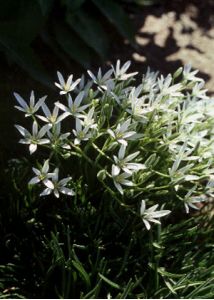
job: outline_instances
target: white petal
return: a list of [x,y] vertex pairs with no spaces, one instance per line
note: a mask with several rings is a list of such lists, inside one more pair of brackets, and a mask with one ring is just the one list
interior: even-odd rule
[[40,180],[38,177],[33,177],[29,182],[28,184],[32,185],[37,183],[41,181]]
[[138,151],[134,153],[127,156],[125,159],[126,162],[130,161],[137,157],[139,155],[140,151]]
[[143,219],[143,221],[147,230],[150,230],[151,226],[149,222],[147,220]]
[[[121,180],[121,184],[128,186],[132,186],[135,184],[132,182],[127,180],[123,180],[122,182]],[[129,173],[128,175],[130,175]]]
[[31,92],[30,99],[30,106],[31,108],[34,107],[35,101],[35,97],[33,89]]
[[120,130],[121,132],[125,132],[128,128],[131,122],[131,119],[129,119],[125,121],[121,126]]
[[49,124],[45,125],[40,129],[40,130],[38,134],[38,138],[42,138],[51,127],[51,125]]
[[27,103],[26,103],[22,97],[17,93],[14,93],[14,95],[16,99],[21,106],[22,107],[26,110],[28,107]]
[[34,108],[34,111],[37,111],[40,107],[40,105],[41,107],[43,103],[44,105],[44,102],[47,97],[48,96],[43,96],[45,97],[40,98],[36,104]]
[[154,212],[158,207],[160,205],[157,204],[155,205],[154,205],[148,209],[147,210],[148,213]]
[[30,154],[33,154],[37,149],[37,144],[30,144],[29,148]]
[[67,110],[68,112],[68,108],[64,105],[59,102],[56,102],[55,105],[62,110],[66,112]]
[[78,85],[81,80],[82,79],[78,79],[71,85],[70,90],[74,90],[77,85]]
[[62,90],[62,87],[59,83],[55,82],[55,84],[58,88]]
[[40,192],[40,196],[45,196],[49,195],[52,191],[51,189],[47,188],[41,193]]
[[53,181],[57,182],[58,181],[59,169],[60,168],[55,168],[52,176]]
[[126,141],[123,139],[118,139],[118,141],[119,143],[125,145],[123,146],[127,146],[128,145],[127,141]]
[[34,173],[38,176],[41,175],[41,174],[40,170],[37,169],[33,167],[32,169]]
[[135,131],[131,131],[129,132],[124,133],[123,137],[125,138],[123,139],[129,138],[137,133]]
[[26,112],[26,109],[18,106],[14,106],[15,108],[23,112]]
[[89,75],[93,80],[94,82],[96,79],[96,78],[93,73],[89,70],[87,70],[87,72]]
[[73,76],[73,74],[72,74],[68,77],[66,85],[69,86],[72,84]]
[[54,189],[54,194],[56,198],[59,198],[59,191],[56,189]]
[[63,188],[60,188],[60,192],[67,195],[72,196],[76,195],[75,194],[75,192],[71,189],[65,187],[61,187]]
[[57,124],[70,115],[70,113],[69,112],[65,112],[60,116],[58,117],[56,123],[54,124]]
[[58,70],[57,73],[57,74],[59,81],[62,87],[63,86],[65,85],[65,81],[62,75]]
[[72,178],[70,177],[66,177],[68,178],[65,178],[59,181],[59,185],[61,186],[65,186]]
[[50,189],[54,189],[54,185],[53,182],[46,178],[46,179],[43,180],[44,185]]
[[123,195],[123,193],[124,193],[122,188],[120,184],[114,181],[114,184],[118,191]]
[[126,145],[122,144],[119,150],[118,154],[118,158],[121,160],[124,158],[126,149]]
[[108,129],[107,131],[114,139],[115,137],[115,136],[114,132],[110,129]]
[[83,129],[82,128],[81,122],[77,117],[76,120],[76,131],[79,132]]
[[49,144],[50,142],[50,140],[48,139],[41,139],[36,143],[40,145],[46,144]]
[[29,144],[32,142],[28,139],[21,139],[20,138],[19,143],[24,144]]
[[70,91],[66,91],[62,90],[61,92],[60,90],[60,95],[65,95]]
[[127,71],[131,64],[131,61],[128,61],[122,66],[121,71],[124,73]]
[[142,216],[144,214],[146,205],[145,206],[145,201],[143,200],[141,201],[140,214]]
[[[80,112],[84,111],[86,108],[90,106],[90,104],[85,104],[87,105],[84,105],[78,108],[77,111]],[[83,116],[82,115],[82,117],[83,117]]]
[[113,177],[118,176],[120,172],[120,168],[117,166],[113,164],[112,167],[112,175]]
[[152,218],[159,218],[167,215],[171,213],[171,211],[169,210],[161,210],[163,211],[159,211],[151,213]]
[[30,135],[30,133],[23,127],[19,125],[15,125],[16,129],[21,133],[21,135],[25,137]]
[[83,91],[79,93],[79,94],[75,99],[74,103],[76,107],[79,107],[83,99],[85,92]]
[[42,173],[46,174],[48,172],[49,168],[49,159],[47,159],[44,164],[42,168]]

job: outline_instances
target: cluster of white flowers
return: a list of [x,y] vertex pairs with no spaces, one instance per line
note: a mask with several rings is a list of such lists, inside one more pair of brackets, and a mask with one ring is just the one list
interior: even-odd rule
[[[59,171],[64,171],[61,163],[56,167],[55,156],[62,162],[74,157],[81,158],[99,173],[106,174],[100,180],[102,189],[109,187],[112,197],[120,198],[123,203],[130,197],[137,200],[133,205],[138,211],[148,231],[151,227],[150,223],[160,223],[159,218],[169,214],[170,210],[157,210],[159,204],[169,207],[171,199],[178,202],[182,201],[187,214],[190,208],[197,208],[197,203],[203,201],[214,193],[214,173],[213,168],[214,158],[214,102],[205,93],[203,80],[196,77],[197,71],[191,71],[190,65],[178,69],[173,75],[169,75],[165,78],[156,72],[147,71],[138,85],[133,86],[136,73],[127,73],[130,66],[130,61],[123,65],[117,60],[116,67],[112,66],[105,74],[99,69],[97,75],[88,70],[89,79],[81,78],[74,80],[72,75],[65,79],[61,73],[57,72],[59,82],[55,83],[63,100],[55,103],[52,112],[48,107],[46,96],[36,100],[34,92],[31,93],[29,103],[16,93],[14,95],[18,103],[15,107],[20,111],[25,112],[25,117],[32,118],[32,130],[28,130],[19,125],[15,125],[22,136],[20,143],[29,145],[30,154],[34,154],[40,146],[49,149],[50,155],[39,168],[32,168],[35,175],[30,181],[30,185],[38,184],[43,185],[44,189],[40,195],[46,196],[52,193],[58,198],[61,193],[70,196],[74,195],[75,180],[69,176],[59,180]],[[153,204],[158,195],[161,202],[146,209],[146,205]],[[76,179],[75,170],[71,177]],[[51,165],[54,172],[48,172]]]

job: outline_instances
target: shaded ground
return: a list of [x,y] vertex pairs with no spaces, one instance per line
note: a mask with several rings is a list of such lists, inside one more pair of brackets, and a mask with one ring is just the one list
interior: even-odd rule
[[[130,6],[125,7],[129,13],[136,27],[136,34],[137,46],[134,50],[114,32],[109,29],[115,41],[111,46],[109,53],[109,57],[107,64],[114,62],[118,59],[125,61],[131,59],[133,62],[132,69],[145,72],[148,66],[165,74],[175,71],[175,69],[186,63],[191,63],[193,67],[200,70],[200,75],[206,80],[206,86],[213,95],[214,93],[214,0],[206,0],[202,1],[198,0],[178,0],[170,1],[170,0],[160,4],[148,7]],[[16,91],[28,98],[31,90],[34,89],[38,96],[49,94],[49,101],[56,101],[57,94],[36,82],[17,66],[13,65],[9,67],[4,58],[0,57],[0,73],[1,77],[0,84],[0,111],[1,115],[0,122],[0,130],[1,134],[0,145],[0,161],[4,161],[6,157],[15,157],[20,146],[13,146],[17,144],[18,136],[14,128],[14,123],[18,121],[20,114],[14,112],[13,106],[15,102],[11,92]],[[39,43],[34,46],[41,52],[43,65],[48,69],[54,81],[57,70],[63,70],[65,74],[74,73],[76,77],[81,74],[84,70],[74,63],[70,61],[65,65],[60,64],[49,50],[44,48]],[[94,62],[94,70],[99,66],[100,62]]]
[[173,1],[165,1],[165,4],[161,4],[150,7],[143,7],[141,10],[137,9],[131,13],[132,18],[138,29],[136,37],[138,48],[134,51],[126,46],[122,48],[115,45],[114,57],[121,57],[121,49],[123,59],[133,59],[136,64],[135,68],[144,72],[148,66],[155,70],[159,70],[161,73],[166,74],[173,71],[182,65],[190,62],[194,68],[199,70],[201,75],[206,82],[206,86],[209,90],[210,94],[214,94],[214,4],[214,0],[209,0],[202,1],[198,0],[193,1],[177,0]]

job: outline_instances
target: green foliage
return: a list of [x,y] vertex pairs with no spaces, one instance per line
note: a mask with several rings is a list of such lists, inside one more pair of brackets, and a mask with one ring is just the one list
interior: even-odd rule
[[9,61],[17,64],[27,72],[35,79],[46,85],[50,85],[50,78],[42,63],[41,54],[34,46],[38,40],[43,48],[54,53],[56,57],[64,62],[70,58],[85,68],[89,68],[92,59],[106,59],[109,48],[111,42],[111,38],[106,29],[110,24],[125,38],[134,44],[134,33],[133,26],[122,6],[119,2],[111,0],[106,1],[102,0],[97,1],[93,0],[23,0],[17,1],[9,0],[1,3],[0,22],[0,50],[3,51]]
[[[75,199],[65,201],[51,198],[42,201],[32,197],[32,191],[22,190],[28,171],[25,161],[13,161],[5,174],[8,178],[3,181],[9,185],[2,195],[1,202],[1,232],[0,245],[1,251],[0,274],[0,298],[82,298],[86,299],[111,297],[116,299],[137,298],[145,299],[154,298],[174,299],[179,298],[191,299],[198,298],[214,298],[214,253],[213,249],[214,219],[205,214],[200,214],[181,219],[173,218],[161,228],[156,226],[147,236],[140,227],[133,232],[133,219],[122,211],[117,203],[113,204],[106,193],[95,207],[85,201],[83,193],[80,202]],[[10,209],[19,206],[18,210]],[[11,200],[7,202],[9,194]],[[11,187],[11,182],[15,183]]]

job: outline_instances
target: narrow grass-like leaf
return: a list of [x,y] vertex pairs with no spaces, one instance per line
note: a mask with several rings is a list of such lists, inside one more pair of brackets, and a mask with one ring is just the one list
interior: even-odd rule
[[66,53],[74,60],[80,64],[85,68],[88,68],[91,60],[91,55],[90,50],[81,39],[77,36],[70,30],[69,30],[64,26],[56,23],[54,27],[56,39],[58,43],[64,51]]
[[76,261],[72,260],[72,263],[75,268],[76,268],[79,273],[79,274],[84,281],[88,289],[89,288],[90,288],[91,285],[90,278],[83,266],[79,261]]
[[94,18],[93,18],[88,14],[87,14],[83,11],[79,11],[74,14],[68,13],[66,17],[66,21],[71,27],[81,38],[86,44],[86,45],[90,47],[103,59],[106,57],[109,42],[106,34],[101,24]]
[[110,286],[116,289],[117,289],[121,290],[121,287],[116,283],[106,277],[100,273],[97,275],[101,276],[99,277]]
[[98,7],[102,14],[106,16],[109,20],[117,29],[122,36],[126,38],[134,45],[135,43],[134,34],[135,34],[133,26],[127,15],[119,4],[114,1],[110,0],[92,0],[94,4]]

